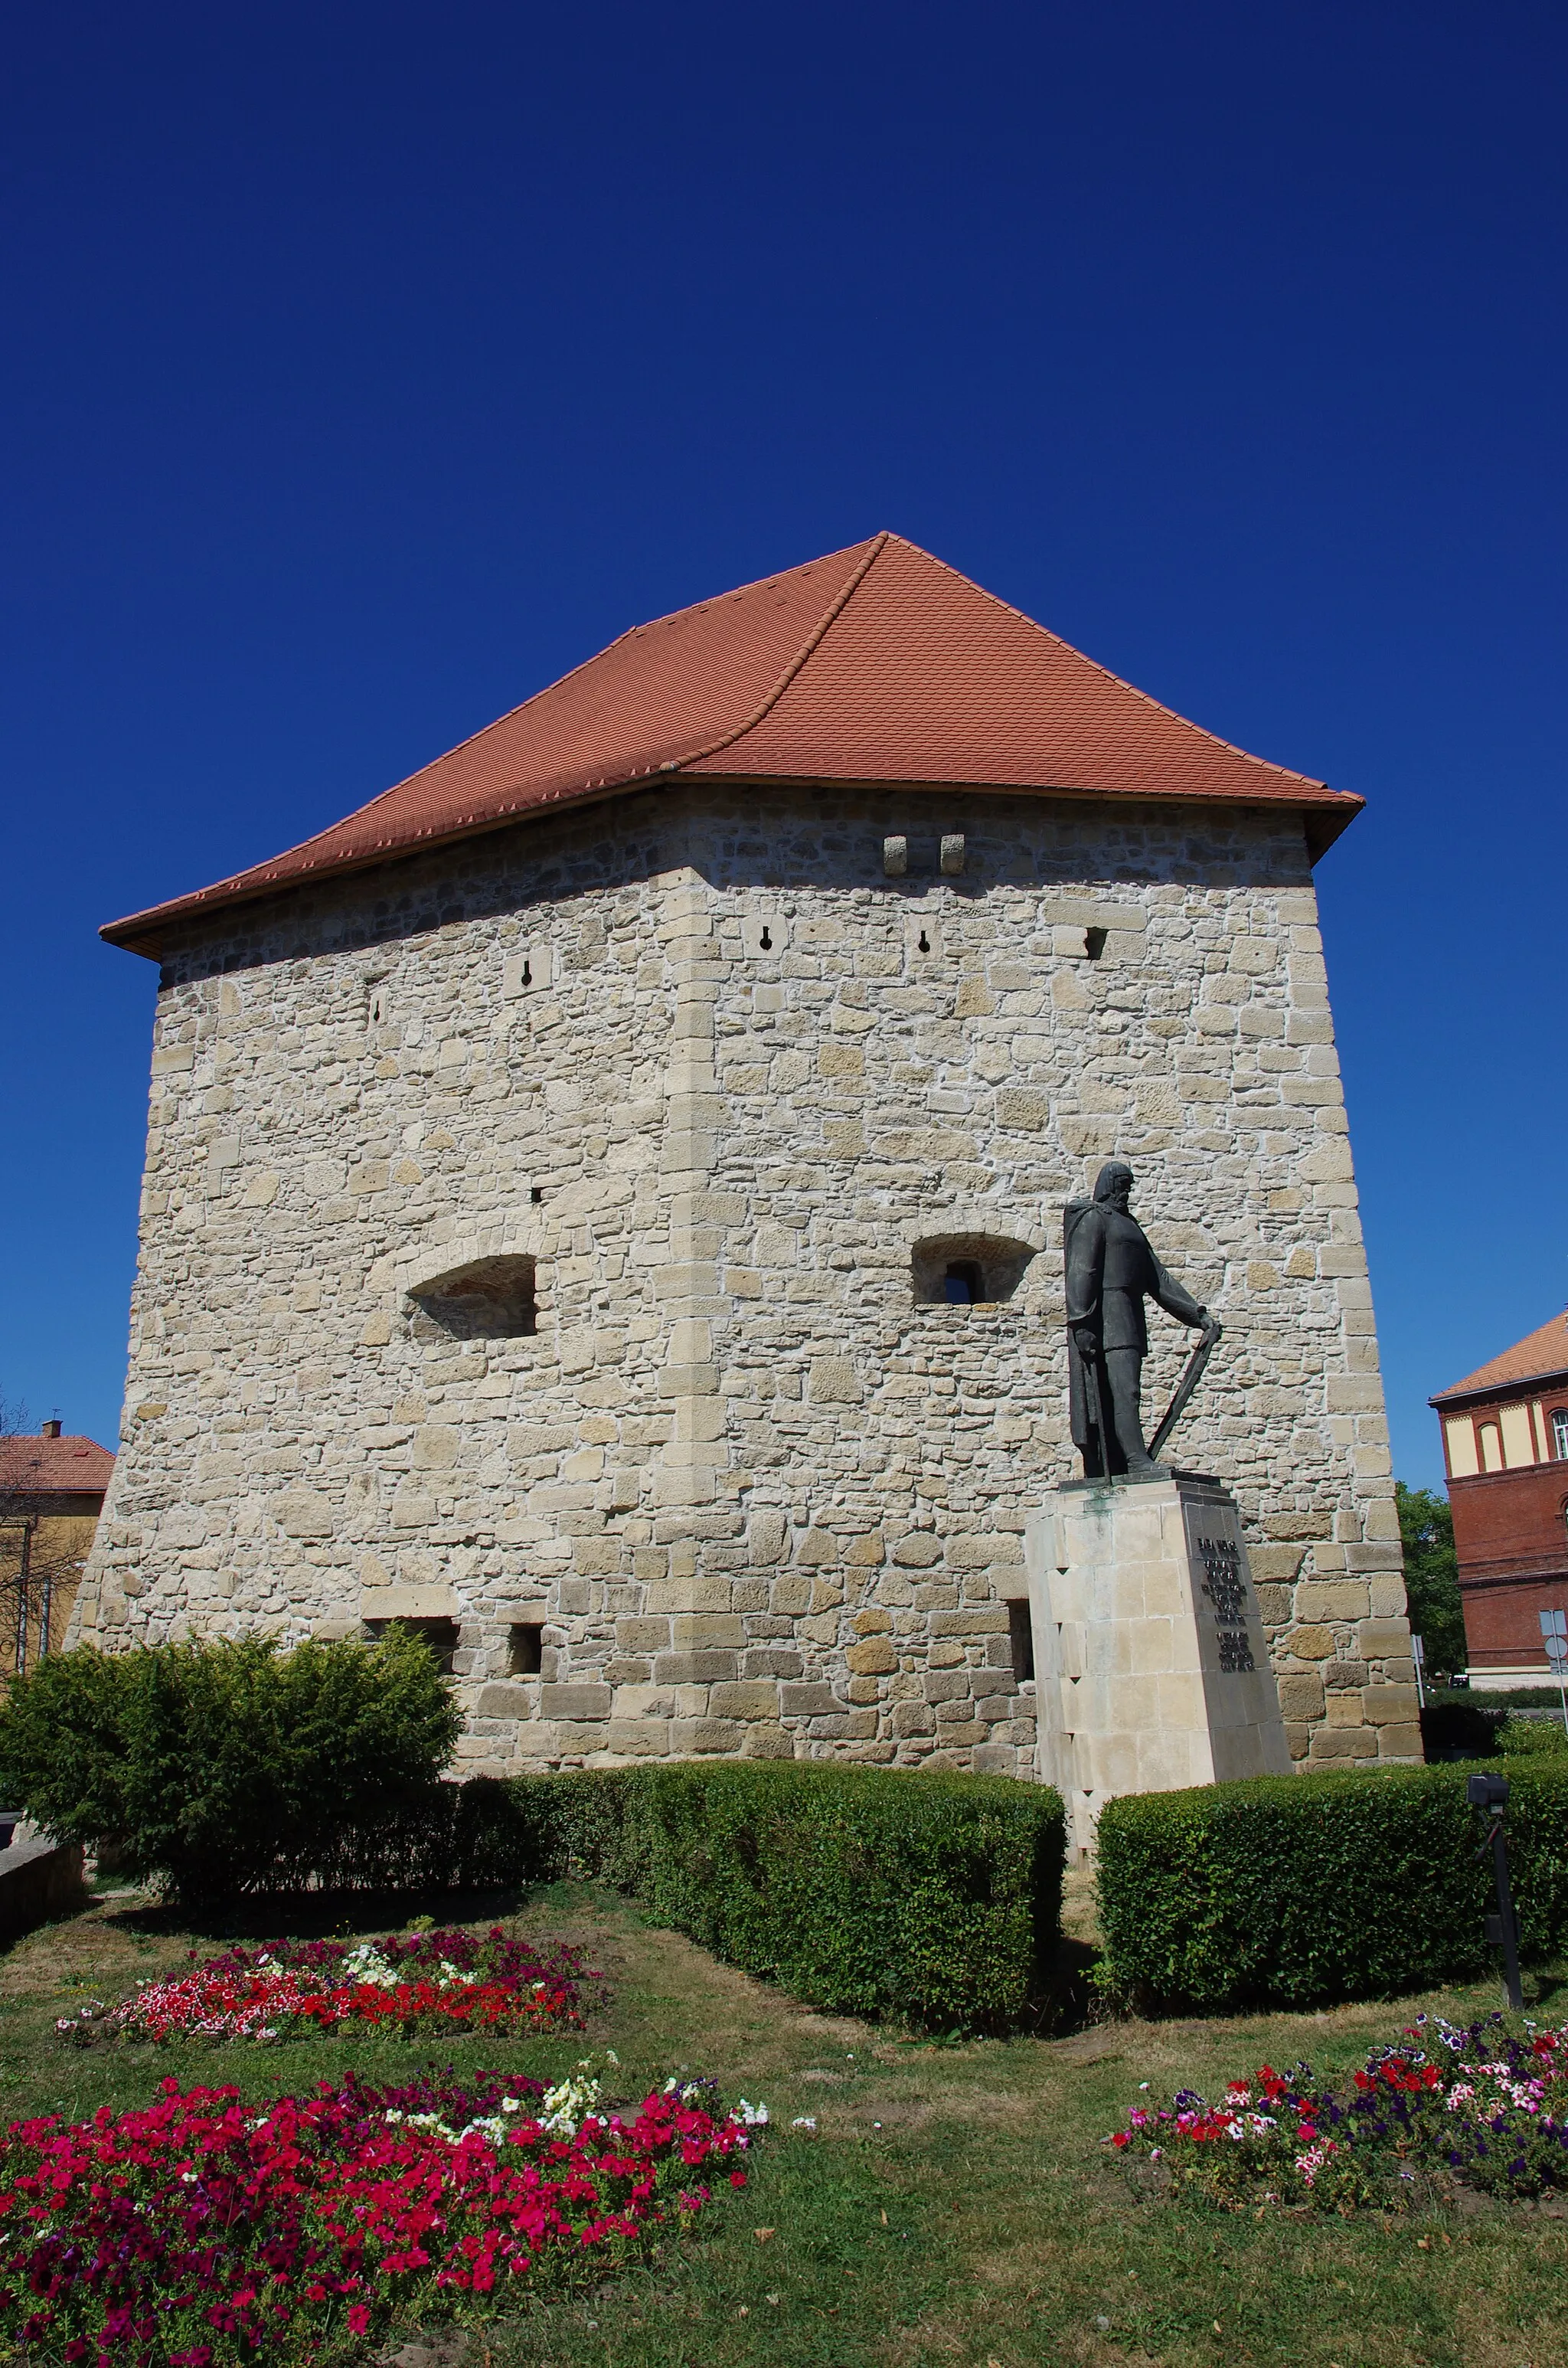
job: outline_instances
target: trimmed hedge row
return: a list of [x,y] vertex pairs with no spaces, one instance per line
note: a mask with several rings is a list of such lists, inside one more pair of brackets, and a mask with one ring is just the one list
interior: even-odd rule
[[898,1772],[842,1764],[719,1761],[470,1783],[460,1789],[450,1863],[466,1882],[539,1880],[573,1873],[608,1881],[635,1896],[652,1921],[679,1930],[723,1959],[827,2011],[900,2018],[926,2028],[1007,2029],[1026,2015],[1059,1933],[1065,1810],[1055,1792],[1003,1779]]
[[[1483,1821],[1465,1798],[1468,1767],[1437,1767],[1366,1774],[1301,1775],[1240,1782],[1178,1793],[1122,1797],[1108,1803],[1098,1824],[1097,1890],[1108,1985],[1153,2007],[1227,2010],[1255,2003],[1300,2008],[1342,1998],[1385,1995],[1484,1974],[1497,1960],[1483,1936],[1483,1918],[1494,1908],[1490,1857],[1477,1857]],[[1506,1830],[1523,1952],[1538,1956],[1568,1947],[1568,1771],[1540,1759],[1528,1765],[1510,1759]]]
[[710,1762],[459,1784],[439,1782],[461,1722],[427,1647],[396,1626],[378,1645],[307,1643],[289,1653],[260,1638],[51,1656],[0,1700],[0,1791],[63,1839],[109,1842],[124,1870],[199,1907],[303,1887],[403,1890],[511,1887],[576,1872],[634,1893],[651,1917],[827,2010],[901,2017],[929,2027],[1007,2028],[1026,2013],[1058,1934],[1065,1812],[1055,1793],[1003,1780],[905,1772],[827,1763]]

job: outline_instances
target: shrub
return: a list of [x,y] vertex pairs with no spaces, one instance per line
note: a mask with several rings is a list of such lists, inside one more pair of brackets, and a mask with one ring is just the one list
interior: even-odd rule
[[[1496,1961],[1483,1936],[1483,1917],[1494,1907],[1490,1861],[1477,1858],[1482,1821],[1465,1801],[1466,1769],[1435,1768],[1251,1780],[1180,1793],[1125,1797],[1108,1802],[1099,1820],[1097,1888],[1109,1984],[1151,2004],[1221,2011],[1256,2002],[1297,2008],[1339,1998],[1385,1995],[1481,1974]],[[1524,1952],[1540,1956],[1568,1943],[1568,1770],[1511,1762],[1506,1832]]]
[[1499,1739],[1499,1751],[1506,1759],[1544,1757],[1550,1759],[1568,1759],[1568,1733],[1559,1718],[1537,1719],[1510,1718],[1504,1724]]
[[595,1873],[635,1894],[652,1919],[681,1930],[727,1961],[778,1982],[799,1999],[829,2011],[899,2017],[925,2027],[1004,2028],[1019,2021],[1038,1990],[1042,1960],[1056,1941],[1065,1816],[1056,1793],[1005,1779],[907,1773],[837,1764],[721,1761],[515,1781],[504,1788],[540,1851],[540,1872]]
[[409,1824],[440,1827],[440,1772],[454,1747],[461,1718],[426,1646],[396,1628],[374,1645],[306,1642],[287,1654],[262,1637],[144,1648],[108,1656],[89,1646],[47,1659],[13,1684],[0,1710],[0,1784],[11,1801],[65,1840],[111,1839],[128,1873],[172,1890],[188,1903],[209,1903],[331,1870],[351,1833],[359,1857],[406,1839]]

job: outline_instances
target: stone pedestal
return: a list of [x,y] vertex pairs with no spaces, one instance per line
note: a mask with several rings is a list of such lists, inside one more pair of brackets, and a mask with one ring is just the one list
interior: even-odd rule
[[1240,1777],[1290,1772],[1291,1764],[1235,1502],[1216,1481],[1181,1474],[1149,1483],[1086,1481],[1061,1485],[1028,1524],[1026,1538],[1038,1697],[1037,1772],[1068,1801],[1072,1846],[1086,1852],[1104,1801],[1118,1794],[1177,1789]]

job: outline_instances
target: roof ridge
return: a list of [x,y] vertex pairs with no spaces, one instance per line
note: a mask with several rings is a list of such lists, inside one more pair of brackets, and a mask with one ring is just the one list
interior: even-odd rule
[[1020,621],[1061,647],[1119,689],[1131,694],[1148,707],[1188,729],[1199,733],[1215,745],[1269,773],[1283,773],[1311,788],[1326,789],[1328,782],[1262,757],[1231,742],[1141,689],[1028,614],[949,563],[906,538],[893,534],[886,539],[901,542],[963,583],[1002,612]]
[[823,640],[892,538],[885,529],[873,537],[855,568],[796,654],[764,697],[738,724],[711,742],[660,767],[661,770],[678,771],[683,765],[701,761],[735,744],[760,723],[773,708]]

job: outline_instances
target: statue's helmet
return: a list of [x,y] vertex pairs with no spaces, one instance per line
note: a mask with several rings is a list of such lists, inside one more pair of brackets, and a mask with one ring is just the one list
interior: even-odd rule
[[1131,1188],[1133,1182],[1132,1170],[1124,1163],[1113,1161],[1102,1166],[1096,1181],[1093,1197],[1096,1202],[1102,1203],[1110,1201],[1119,1190]]

